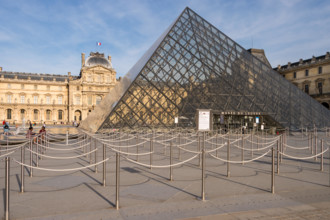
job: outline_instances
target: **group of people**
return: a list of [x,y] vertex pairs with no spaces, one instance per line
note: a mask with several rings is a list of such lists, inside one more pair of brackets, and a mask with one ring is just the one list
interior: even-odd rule
[[[33,138],[34,142],[36,142],[36,138],[37,134],[34,132],[33,131],[33,127],[31,123],[30,126],[26,134],[26,138],[31,139]],[[3,123],[4,135],[10,135],[9,129],[10,131],[9,123],[5,120],[3,120]],[[45,123],[44,123],[39,131],[38,136],[39,134],[40,139],[42,139],[43,140],[46,134],[46,127]],[[18,129],[17,125],[16,128]]]
[[39,131],[39,133],[38,134],[34,132],[33,133],[33,128],[34,127],[30,126],[26,134],[26,138],[31,139],[33,138],[33,142],[36,143],[36,141],[37,137],[35,136],[39,135],[39,140],[44,140],[46,133],[46,128],[44,124]]

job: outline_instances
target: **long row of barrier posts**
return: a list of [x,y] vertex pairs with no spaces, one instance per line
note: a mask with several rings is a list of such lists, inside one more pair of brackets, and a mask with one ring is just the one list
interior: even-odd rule
[[[201,152],[199,156],[199,165],[202,169],[201,194],[201,200],[205,201],[205,155],[206,151],[205,147],[206,133],[203,131],[203,136],[197,135],[198,141],[198,152]],[[10,157],[6,157],[5,160],[5,219],[9,220],[9,208],[10,200],[9,202],[10,190]],[[279,174],[279,165],[282,160],[282,156],[284,151],[284,147],[286,143],[286,134],[284,133],[276,143],[277,154],[276,165],[276,173]],[[120,176],[120,153],[116,151],[116,201],[115,206],[118,211],[119,208],[119,198]],[[271,193],[274,194],[275,192],[275,150],[273,146],[271,150]],[[24,174],[25,154],[25,144],[21,148],[21,179],[20,192],[24,193]],[[314,155],[317,155],[317,138],[315,133],[308,136],[309,147]],[[92,142],[94,142],[95,158],[95,164],[97,164],[97,156],[96,152],[97,146],[97,140],[86,134],[82,137],[85,143],[90,141],[90,153],[92,150]],[[106,187],[106,144],[103,143],[103,180],[102,185]],[[28,143],[29,144],[30,158],[30,169],[29,176],[33,177],[33,139],[31,138]],[[173,182],[173,145],[171,140],[170,145],[170,176],[169,180]],[[227,177],[230,177],[230,140],[228,134],[227,147]],[[43,153],[43,145],[39,146],[39,141],[37,138],[36,145],[36,165],[38,168],[39,152]],[[150,139],[150,169],[152,169],[152,156],[154,138],[155,134],[152,132]],[[320,171],[323,171],[323,152],[320,156]],[[242,135],[242,155],[241,157],[244,162],[244,139]],[[323,139],[320,139],[321,152],[324,151]],[[43,142],[45,146],[49,143],[45,137]],[[330,186],[330,161],[329,163],[329,188]],[[66,138],[66,145],[68,145],[68,132]],[[89,155],[90,164],[93,156]],[[97,165],[95,165],[95,171],[97,174]],[[251,150],[251,154],[253,154],[253,147]],[[330,149],[329,151],[329,161],[330,159]],[[201,139],[202,138],[203,142],[201,145]],[[121,138],[119,134],[119,141]],[[314,139],[314,145],[312,144]],[[138,155],[138,149],[137,151],[137,157]],[[317,159],[317,156],[313,157]],[[86,150],[84,146],[84,151]],[[252,141],[252,134],[251,139]],[[137,140],[138,142],[138,135]]]

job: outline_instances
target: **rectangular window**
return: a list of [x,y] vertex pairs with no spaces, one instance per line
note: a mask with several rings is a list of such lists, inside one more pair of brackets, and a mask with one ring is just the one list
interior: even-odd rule
[[38,86],[36,85],[34,85],[34,90],[37,90],[38,88]]
[[92,96],[89,96],[88,99],[88,105],[92,105]]
[[50,96],[46,96],[46,104],[50,104]]
[[296,78],[296,72],[293,73],[293,78]]
[[38,104],[38,96],[34,96],[34,104]]
[[320,95],[322,95],[323,91],[322,90],[322,82],[319,82],[318,85],[318,90]]
[[308,76],[309,74],[309,70],[305,70],[305,76]]
[[7,95],[7,103],[11,103],[12,101],[12,95]]
[[322,72],[322,66],[318,67],[318,74],[321,74]]
[[62,96],[59,96],[58,99],[58,104],[62,104],[63,100],[62,101]]
[[309,94],[309,85],[306,84],[304,87],[304,89],[305,93]]
[[101,102],[102,98],[99,96],[97,96],[96,99],[96,105],[97,105]]
[[25,102],[25,96],[23,94],[21,97],[21,103],[24,104]]
[[80,97],[76,97],[76,105],[80,105]]

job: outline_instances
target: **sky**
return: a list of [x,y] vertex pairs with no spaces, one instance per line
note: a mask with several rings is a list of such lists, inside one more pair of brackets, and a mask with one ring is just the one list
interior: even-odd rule
[[[273,67],[299,61],[300,58],[305,59],[323,55],[330,50],[330,1],[326,0],[92,0],[0,0],[0,66],[5,71],[34,73],[65,74],[79,75],[81,66],[81,53],[85,53],[87,58],[91,52],[96,51],[112,56],[112,64],[117,73],[117,78],[124,75],[139,59],[186,7],[190,8],[217,28],[246,49],[253,48],[264,49],[267,57]],[[101,42],[101,46],[97,46],[97,42]]]

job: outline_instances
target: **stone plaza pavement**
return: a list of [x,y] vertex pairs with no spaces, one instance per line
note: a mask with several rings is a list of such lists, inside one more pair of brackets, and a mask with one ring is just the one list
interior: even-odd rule
[[[119,210],[115,209],[116,195],[115,153],[108,151],[106,157],[110,157],[106,169],[106,187],[102,186],[102,164],[97,167],[98,171],[93,167],[77,171],[58,172],[33,169],[33,177],[29,177],[29,168],[25,168],[25,176],[24,193],[20,193],[20,165],[11,159],[10,165],[10,219],[48,220],[89,219],[123,219],[127,220],[150,219],[179,219],[194,220],[201,219],[205,220],[222,219],[330,219],[329,154],[324,155],[324,171],[320,172],[320,159],[316,160],[312,159],[302,161],[283,157],[279,170],[279,174],[275,174],[275,193],[271,194],[271,153],[259,160],[243,164],[230,164],[230,177],[227,177],[227,168],[226,163],[206,156],[205,201],[201,201],[201,169],[197,158],[173,169],[173,181],[169,181],[169,168],[160,169],[154,168],[150,169],[130,162],[121,156],[120,169],[120,179]],[[39,161],[39,167],[55,169],[66,169],[90,165],[90,158],[84,156],[70,160],[45,158]],[[5,161],[1,157],[0,174],[0,187],[3,191],[3,197],[0,201],[0,220],[4,215]],[[48,149],[45,154],[55,157],[67,157],[82,154],[81,150],[65,151],[59,151]],[[153,165],[162,164],[165,157],[161,150],[155,150]],[[232,149],[230,160],[241,160],[241,151]],[[70,146],[49,145],[54,148],[70,148],[79,147],[79,144],[74,144],[76,140],[70,140]],[[249,152],[245,156],[246,161],[261,154],[255,151],[253,156]],[[139,162],[149,164],[149,156],[140,156]],[[96,160],[101,161],[103,157],[100,143]],[[16,151],[10,158],[20,160],[20,151]],[[286,154],[307,156],[287,149]],[[293,140],[292,145],[298,147],[306,144]],[[27,165],[29,163],[29,152],[25,151]],[[226,156],[225,151],[219,151],[219,157]],[[179,162],[175,153],[175,159],[173,163]]]

